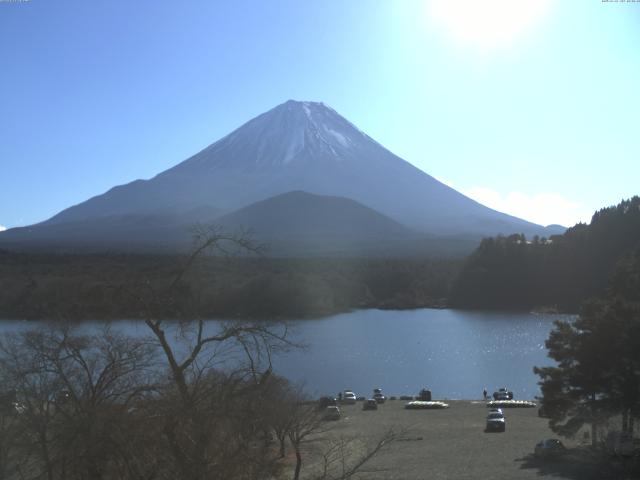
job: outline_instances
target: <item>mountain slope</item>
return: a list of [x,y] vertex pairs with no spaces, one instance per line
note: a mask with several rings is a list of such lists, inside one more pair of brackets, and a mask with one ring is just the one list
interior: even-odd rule
[[[441,183],[384,148],[330,108],[320,103],[288,101],[255,118],[190,158],[148,180],[139,180],[117,187],[63,211],[43,223],[0,233],[0,245],[23,248],[33,246],[90,250],[107,249],[170,249],[185,245],[189,225],[198,222],[210,222],[223,214],[229,225],[257,228],[272,243],[296,252],[311,250],[319,252],[332,251],[328,246],[357,253],[358,245],[366,252],[371,245],[410,252],[446,251],[441,248],[451,236],[458,252],[467,252],[469,243],[488,235],[518,233],[546,236],[563,231],[554,226],[547,228],[489,209]],[[374,230],[384,224],[395,233],[381,241]],[[322,235],[303,234],[306,227],[311,232],[321,226]],[[242,212],[245,207],[268,199],[272,200]],[[415,244],[416,232],[421,232],[424,241]],[[282,198],[272,198],[289,192],[298,192]],[[335,202],[343,202],[343,210],[335,207]],[[321,200],[299,192],[325,197]],[[307,206],[301,210],[296,200]],[[286,212],[295,207],[288,219]],[[343,197],[340,201],[326,197]],[[336,229],[329,235],[328,227]]]
[[8,248],[16,250],[93,251],[113,250],[130,251],[174,251],[189,244],[191,237],[190,231],[195,223],[212,221],[220,215],[220,211],[212,207],[201,206],[178,214],[170,212],[154,213],[123,213],[59,222],[45,222],[31,226],[10,229],[0,234],[0,248]]
[[104,251],[149,252],[166,252],[185,251],[192,246],[192,229],[196,223],[210,224],[214,223],[229,232],[249,232],[254,241],[267,246],[267,255],[283,257],[336,256],[347,257],[414,257],[435,256],[452,258],[469,254],[481,239],[476,236],[434,236],[414,231],[383,215],[353,200],[342,197],[323,196],[297,191],[280,195],[249,205],[227,215],[219,216],[216,210],[202,207],[193,209],[183,216],[168,214],[123,214],[64,222],[50,222],[28,227],[11,229],[0,235],[0,247],[18,250],[97,252]]
[[270,253],[278,255],[346,255],[357,256],[387,253],[395,256],[410,244],[415,245],[423,236],[407,228],[385,216],[352,200],[341,197],[322,196],[297,191],[280,195],[258,202],[225,216],[219,218],[215,221],[230,231],[241,229],[249,229],[255,239],[266,244]]
[[120,186],[60,213],[46,223],[54,223],[127,213],[148,213],[170,209],[177,211],[208,205],[230,212],[260,200],[291,191],[300,190],[321,195],[341,196],[355,200],[414,229],[437,234],[470,234],[483,235],[518,232],[545,234],[542,227],[485,207],[445,185],[388,151],[330,108],[320,103],[289,101],[255,118],[192,157],[149,180],[139,180]]
[[320,196],[300,191],[295,191],[276,196],[253,204],[228,215],[218,218],[216,222],[230,229],[245,227],[251,228],[256,235],[267,236],[333,234],[349,237],[382,237],[414,235],[416,233],[379,213],[352,200],[341,197]]

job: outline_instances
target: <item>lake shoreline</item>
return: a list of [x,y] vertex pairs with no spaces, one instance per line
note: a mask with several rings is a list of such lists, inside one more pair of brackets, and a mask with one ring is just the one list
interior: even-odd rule
[[[246,315],[228,316],[215,314],[200,316],[201,318],[231,321],[282,322],[311,320],[319,320],[336,315],[347,314],[359,311],[374,310],[385,312],[427,310],[451,310],[472,313],[519,314],[572,316],[576,316],[580,312],[562,311],[551,309],[522,309],[504,308],[481,309],[456,307],[450,306],[444,302],[437,301],[432,303],[413,304],[404,306],[383,302],[379,304],[366,305],[345,309],[317,312],[304,315],[293,315],[268,317],[253,315]],[[145,322],[144,316],[118,316],[85,318],[81,319],[75,318],[68,318],[54,319],[47,316],[22,318],[0,317],[0,323],[7,322],[55,322],[75,324],[102,322],[106,323],[124,321],[134,321]],[[169,322],[174,322],[188,320],[196,321],[196,318],[167,317],[162,319]]]

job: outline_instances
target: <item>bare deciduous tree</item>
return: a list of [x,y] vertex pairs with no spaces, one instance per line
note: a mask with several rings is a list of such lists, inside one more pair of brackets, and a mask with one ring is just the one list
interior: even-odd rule
[[0,344],[0,366],[5,384],[16,392],[14,421],[18,424],[20,433],[14,440],[13,446],[21,450],[23,456],[30,459],[20,472],[21,478],[106,478],[113,466],[128,461],[119,447],[122,429],[126,428],[130,414],[129,408],[137,398],[150,388],[147,382],[152,376],[150,371],[154,348],[142,339],[135,339],[112,332],[107,328],[98,334],[84,335],[75,332],[69,327],[60,326],[7,336]]
[[406,435],[407,429],[389,429],[378,437],[368,442],[356,437],[349,438],[342,436],[328,441],[327,445],[321,454],[320,470],[312,476],[312,480],[346,480],[351,478],[362,471],[366,464],[379,454],[393,442]]
[[231,321],[212,323],[199,318],[197,305],[192,305],[189,312],[181,312],[180,322],[169,322],[162,317],[163,312],[170,311],[176,292],[182,292],[182,282],[199,259],[208,252],[228,255],[239,249],[246,252],[259,252],[262,248],[254,245],[245,234],[230,235],[215,227],[196,227],[194,234],[194,248],[165,290],[160,294],[154,291],[138,297],[145,312],[145,322],[156,339],[167,362],[170,380],[166,388],[171,391],[173,400],[162,414],[164,420],[163,434],[175,465],[176,474],[185,479],[194,480],[209,478],[247,478],[258,469],[276,468],[273,456],[259,439],[260,434],[264,435],[262,407],[262,393],[271,374],[271,360],[273,352],[290,346],[285,326],[261,322]]
[[287,433],[295,454],[296,460],[293,475],[293,480],[301,479],[305,448],[312,444],[316,447],[306,453],[310,464],[309,471],[306,477],[313,480],[346,480],[361,472],[364,466],[390,444],[406,434],[407,430],[402,428],[390,429],[367,442],[358,437],[335,436],[333,432],[335,423],[324,420],[324,412],[318,409],[315,403],[303,400],[303,396],[299,393],[297,403],[289,403],[289,423],[287,427]]

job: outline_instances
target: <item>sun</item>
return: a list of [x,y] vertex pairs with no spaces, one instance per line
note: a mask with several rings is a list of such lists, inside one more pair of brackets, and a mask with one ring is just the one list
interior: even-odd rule
[[552,5],[552,0],[430,0],[427,6],[427,16],[438,27],[442,29],[460,44],[485,51],[503,47],[509,46],[528,33],[549,13]]

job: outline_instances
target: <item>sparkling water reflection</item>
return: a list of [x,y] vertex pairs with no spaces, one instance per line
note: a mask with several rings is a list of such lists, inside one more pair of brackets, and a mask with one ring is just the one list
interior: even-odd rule
[[504,385],[513,391],[517,398],[532,398],[539,393],[537,378],[533,373],[533,366],[551,365],[544,343],[555,319],[570,317],[558,315],[540,315],[516,313],[422,309],[409,311],[362,310],[312,321],[296,322],[296,336],[310,344],[305,352],[294,351],[276,360],[277,371],[292,379],[305,383],[306,389],[315,394],[335,394],[342,389],[349,388],[368,395],[374,387],[381,386],[389,394],[416,394],[422,386],[427,386],[439,398],[479,398],[485,386],[490,392]]
[[[524,313],[485,312],[452,310],[421,309],[406,311],[361,310],[314,320],[291,321],[296,340],[306,343],[308,347],[303,351],[294,350],[274,359],[275,371],[301,384],[312,395],[333,394],[348,387],[362,395],[370,394],[374,387],[382,387],[387,394],[415,394],[425,385],[438,398],[479,398],[485,386],[490,392],[504,385],[512,390],[517,398],[532,398],[540,393],[532,366],[551,365],[544,343],[555,319],[567,319],[572,317],[557,315],[537,315]],[[143,322],[120,321],[112,323],[117,328],[136,335],[147,334]],[[3,321],[0,325],[0,332],[17,331],[35,325],[30,322]],[[83,328],[97,328],[100,324],[92,321]]]

